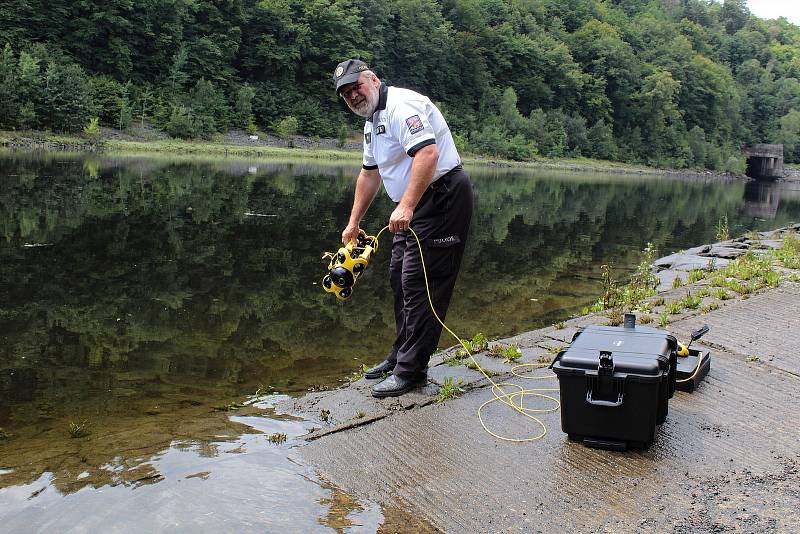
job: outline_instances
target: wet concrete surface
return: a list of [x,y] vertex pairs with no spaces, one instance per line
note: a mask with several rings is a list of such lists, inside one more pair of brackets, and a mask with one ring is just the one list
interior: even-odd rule
[[[430,385],[398,399],[368,400],[369,381],[360,381],[335,398],[322,396],[312,408],[302,400],[294,400],[294,410],[312,410],[323,404],[342,418],[311,434],[309,444],[298,449],[302,458],[344,491],[361,498],[397,505],[445,532],[800,532],[800,429],[796,423],[800,396],[800,283],[786,282],[778,288],[761,290],[745,299],[716,301],[720,308],[703,314],[697,309],[673,316],[667,328],[685,342],[696,327],[708,323],[712,330],[695,345],[712,351],[711,373],[694,393],[676,392],[669,404],[669,414],[650,449],[621,452],[593,449],[571,441],[560,430],[560,412],[539,415],[548,430],[542,439],[525,443],[503,442],[483,430],[476,414],[480,406],[493,397],[486,380],[467,368],[440,364],[429,371]],[[550,361],[559,345],[567,344],[580,326],[603,323],[603,316],[592,315],[502,341],[520,345],[525,362]],[[540,434],[539,426],[497,402],[484,407],[483,418],[493,433],[520,439]],[[446,376],[462,378],[466,391],[458,398],[437,404],[433,396]],[[496,380],[528,387],[543,387],[509,374],[512,365],[495,362]],[[702,288],[706,281],[661,293],[668,300]],[[548,408],[548,400],[530,398],[525,406]],[[366,399],[357,418],[346,416],[358,405],[357,398]],[[547,385],[558,385],[554,377]]]

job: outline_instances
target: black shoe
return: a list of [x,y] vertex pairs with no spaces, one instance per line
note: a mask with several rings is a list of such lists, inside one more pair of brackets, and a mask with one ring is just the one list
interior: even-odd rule
[[381,382],[372,386],[371,390],[373,396],[378,398],[400,396],[415,388],[424,384],[427,382],[427,373],[421,373],[412,378],[394,375],[391,375]]
[[364,378],[369,379],[373,379],[382,378],[386,374],[390,374],[393,370],[396,364],[388,361],[389,360],[385,360],[377,365],[371,368],[367,369],[364,373]]

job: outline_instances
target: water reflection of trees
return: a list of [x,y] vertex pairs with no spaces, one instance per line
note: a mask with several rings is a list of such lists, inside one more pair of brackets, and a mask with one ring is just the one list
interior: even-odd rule
[[[323,273],[319,252],[334,247],[347,216],[352,193],[351,169],[286,165],[261,167],[233,162],[193,163],[146,159],[19,158],[0,158],[0,279],[0,361],[1,426],[33,431],[32,423],[92,409],[107,416],[122,417],[145,413],[155,405],[177,409],[184,405],[213,404],[265,384],[296,389],[344,375],[357,366],[352,357],[379,360],[392,335],[390,292],[384,275],[389,255],[381,252],[349,302],[339,306],[315,285]],[[733,216],[742,201],[742,184],[710,185],[667,180],[557,177],[537,178],[527,174],[488,175],[475,177],[476,210],[470,243],[449,319],[459,332],[498,335],[546,324],[587,303],[597,292],[598,264],[611,260],[623,269],[633,264],[647,240],[661,249],[711,240],[714,225],[727,213],[733,226],[748,224],[747,215]],[[379,229],[392,209],[388,201],[381,197],[365,227]],[[778,209],[777,220],[789,217]]]

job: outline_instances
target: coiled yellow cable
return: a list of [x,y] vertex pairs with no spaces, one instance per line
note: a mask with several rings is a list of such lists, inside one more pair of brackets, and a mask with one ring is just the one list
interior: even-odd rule
[[[513,442],[526,442],[533,441],[543,438],[547,432],[547,427],[540,419],[532,414],[542,414],[557,411],[560,407],[560,400],[555,397],[541,392],[558,391],[558,387],[551,387],[527,389],[519,385],[510,383],[496,383],[487,372],[483,370],[475,359],[466,343],[441,320],[436,311],[432,301],[424,258],[419,237],[413,229],[409,227],[416,240],[420,255],[427,295],[432,312],[437,320],[462,346],[476,367],[492,385],[493,398],[485,402],[478,408],[477,413],[480,423],[487,433],[498,439]],[[483,409],[490,404],[498,401],[513,409],[518,413],[532,420],[541,428],[541,432],[532,437],[520,438],[509,437],[500,435],[489,429],[482,415]],[[526,363],[512,367],[512,375],[525,379],[542,380],[556,378],[555,374],[534,376],[521,374],[517,371],[526,368],[534,369],[548,367],[543,363]],[[548,408],[528,408],[524,407],[525,396],[544,398],[554,402],[555,406]],[[380,239],[381,234],[390,227],[386,226],[376,235],[376,241]],[[510,392],[506,391],[503,387],[516,389]]]

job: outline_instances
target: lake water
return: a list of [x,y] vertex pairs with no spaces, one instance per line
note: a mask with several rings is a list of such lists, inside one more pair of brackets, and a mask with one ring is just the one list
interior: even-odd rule
[[[0,157],[0,517],[5,525],[30,530],[76,526],[89,531],[114,523],[122,530],[186,529],[289,532],[375,530],[381,522],[407,523],[401,512],[354,500],[317,478],[293,458],[294,438],[323,423],[275,416],[268,408],[278,396],[337,386],[364,363],[380,362],[393,338],[391,294],[387,278],[389,235],[385,233],[377,256],[344,305],[321,290],[322,252],[336,249],[348,216],[358,164],[326,165],[315,162],[276,163],[245,161],[2,153]],[[651,241],[660,255],[714,240],[720,221],[726,217],[731,234],[780,227],[800,219],[800,191],[785,183],[759,185],[727,180],[565,173],[471,167],[477,204],[469,243],[447,323],[463,337],[483,332],[492,340],[566,319],[600,296],[600,265],[609,263],[622,281]],[[373,233],[385,225],[392,206],[381,192],[363,227]],[[270,444],[262,433],[286,433],[287,444]]]

